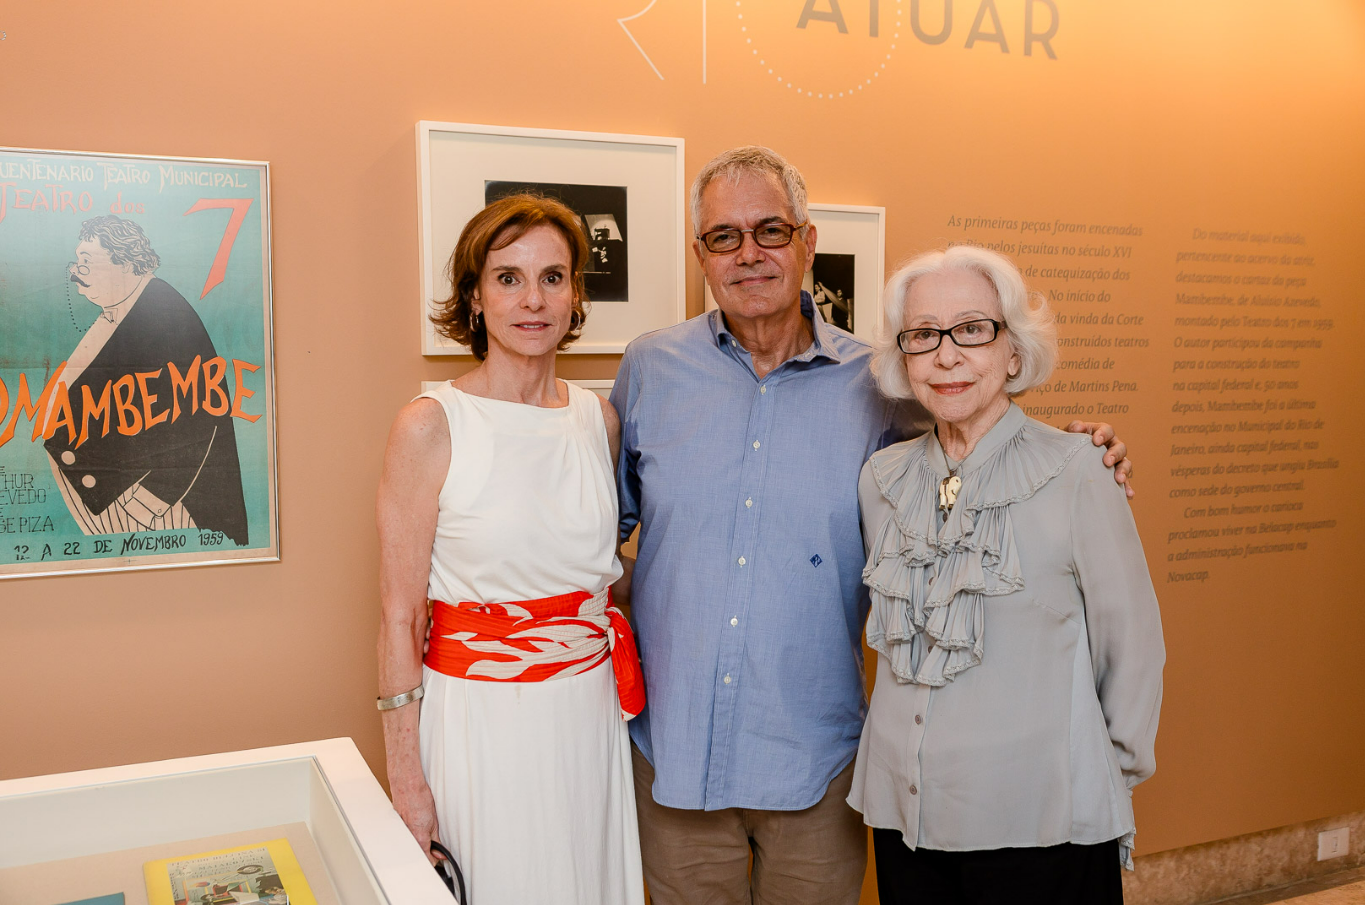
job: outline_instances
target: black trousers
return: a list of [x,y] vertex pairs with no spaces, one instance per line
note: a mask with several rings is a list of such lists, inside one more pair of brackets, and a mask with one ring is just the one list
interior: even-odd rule
[[1054,846],[954,852],[920,849],[912,851],[905,845],[898,830],[873,829],[877,881],[881,905],[1074,905],[1123,905],[1118,840],[1092,845],[1063,844]]

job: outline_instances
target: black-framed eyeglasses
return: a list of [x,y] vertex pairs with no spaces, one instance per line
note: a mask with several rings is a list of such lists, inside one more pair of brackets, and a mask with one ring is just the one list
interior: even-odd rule
[[772,249],[788,246],[792,241],[796,231],[809,225],[810,220],[806,220],[799,224],[791,224],[777,221],[762,224],[751,229],[725,228],[711,230],[698,237],[709,252],[720,254],[734,252],[742,246],[745,232],[751,234],[756,244],[761,248]]
[[943,329],[928,327],[918,327],[900,332],[897,336],[897,343],[903,353],[913,355],[928,353],[939,349],[944,336],[950,337],[957,346],[967,348],[985,345],[995,340],[999,332],[1005,325],[992,319],[974,319]]

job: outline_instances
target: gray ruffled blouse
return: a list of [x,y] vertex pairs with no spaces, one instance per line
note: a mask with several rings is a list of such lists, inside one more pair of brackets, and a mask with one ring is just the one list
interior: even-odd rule
[[849,802],[870,826],[900,830],[908,847],[956,851],[1122,840],[1121,857],[1130,866],[1134,824],[1130,790],[1152,774],[1165,657],[1159,610],[1136,527],[1125,496],[1087,435],[1067,434],[1031,419],[1014,404],[960,465],[961,490],[946,519],[939,511],[939,488],[950,467],[934,433],[878,451],[865,465],[858,486],[868,563],[863,574],[873,602],[867,625],[868,644],[879,653],[875,687],[859,747]]

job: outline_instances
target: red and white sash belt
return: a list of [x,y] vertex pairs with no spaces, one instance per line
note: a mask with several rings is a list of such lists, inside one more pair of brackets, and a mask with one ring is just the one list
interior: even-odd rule
[[451,677],[488,681],[541,682],[583,673],[611,658],[623,719],[629,720],[640,713],[645,703],[643,676],[633,634],[622,612],[611,604],[609,587],[595,596],[583,591],[543,599],[496,604],[432,602],[432,624],[425,666]]

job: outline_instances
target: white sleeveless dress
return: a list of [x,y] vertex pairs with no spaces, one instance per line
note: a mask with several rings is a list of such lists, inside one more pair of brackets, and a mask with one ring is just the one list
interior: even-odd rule
[[[472,903],[487,905],[643,905],[644,897],[628,733],[620,714],[613,669],[609,660],[583,673],[542,682],[497,682],[450,677],[424,667],[419,731],[422,766],[436,802],[440,838],[459,860]],[[569,406],[553,409],[470,396],[447,383],[423,396],[441,403],[451,429],[451,464],[442,488],[429,580],[428,597],[447,602],[505,603],[549,597],[580,590],[596,594],[621,576],[615,553],[618,509],[612,463],[599,401],[591,392],[569,383]]]

